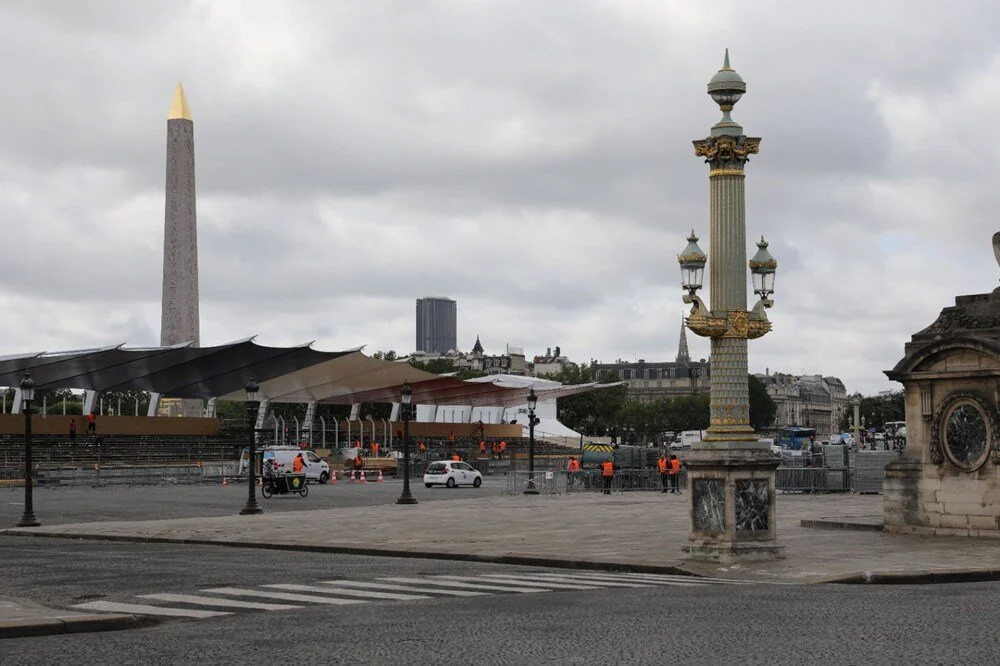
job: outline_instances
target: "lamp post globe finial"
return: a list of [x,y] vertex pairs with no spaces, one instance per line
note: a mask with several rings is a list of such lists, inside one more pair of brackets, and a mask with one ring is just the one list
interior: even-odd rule
[[720,107],[723,113],[723,117],[712,129],[712,136],[723,135],[740,136],[744,128],[730,118],[730,113],[747,89],[746,84],[740,75],[730,67],[728,47],[725,52],[723,67],[710,79],[707,88],[707,92]]

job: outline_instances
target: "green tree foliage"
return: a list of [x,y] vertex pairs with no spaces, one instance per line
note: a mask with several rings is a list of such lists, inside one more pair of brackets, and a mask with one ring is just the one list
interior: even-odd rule
[[900,421],[905,420],[904,396],[901,390],[887,395],[863,396],[856,394],[849,399],[848,407],[841,416],[839,426],[842,431],[848,430],[853,413],[852,402],[860,401],[860,414],[863,419],[866,428],[874,428],[878,431],[884,431],[884,424],[889,421]]
[[755,430],[769,429],[774,423],[777,407],[774,401],[767,393],[764,383],[751,373],[749,377],[749,417],[751,425]]

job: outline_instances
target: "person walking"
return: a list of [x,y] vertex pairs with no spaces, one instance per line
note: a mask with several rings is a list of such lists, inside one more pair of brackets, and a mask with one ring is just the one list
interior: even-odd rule
[[88,435],[96,435],[96,415],[92,410],[87,416],[87,429]]
[[372,456],[377,458],[379,456],[380,444],[377,442],[373,442],[371,446],[372,454]]
[[293,473],[298,474],[302,472],[304,465],[303,455],[300,453],[296,455],[293,461]]
[[663,453],[658,460],[657,464],[660,476],[662,489],[661,490],[662,493],[667,493],[670,486],[669,478],[670,474],[669,473],[671,465],[667,458],[666,453]]
[[675,455],[671,455],[669,461],[670,467],[668,472],[670,484],[670,492],[680,494],[679,483],[679,473],[681,466],[681,462]]
[[77,432],[77,427],[76,423],[75,418],[72,418],[69,425],[69,437],[70,441],[75,441]]
[[603,494],[611,494],[611,489],[615,471],[615,467],[613,461],[609,459],[602,463]]
[[353,461],[354,472],[352,478],[360,478],[360,473],[364,466],[364,461],[361,455],[360,449],[359,449]]

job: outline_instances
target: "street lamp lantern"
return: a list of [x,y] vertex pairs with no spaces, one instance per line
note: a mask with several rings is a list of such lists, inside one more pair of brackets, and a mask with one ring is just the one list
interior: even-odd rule
[[774,281],[777,262],[769,252],[767,242],[762,235],[761,240],[757,243],[758,251],[748,263],[751,270],[754,289],[754,293],[758,294],[767,307],[771,306],[769,296],[774,293]]
[[412,495],[410,489],[410,447],[409,424],[411,413],[412,390],[407,381],[403,383],[400,398],[401,408],[400,413],[404,428],[403,437],[403,489],[401,495],[397,500],[396,504],[418,504],[417,500]]
[[532,386],[529,392],[527,399],[527,404],[529,411],[532,415],[537,405],[537,396]]
[[23,411],[25,416],[24,433],[24,445],[25,449],[24,458],[24,508],[22,516],[17,525],[19,527],[33,527],[41,525],[33,513],[33,485],[32,462],[32,440],[31,403],[34,398],[35,380],[31,377],[30,370],[26,370],[25,374],[20,383],[21,396],[24,403]]
[[248,495],[246,503],[239,513],[243,515],[263,514],[263,509],[258,503],[256,497],[256,436],[255,427],[256,415],[255,404],[259,398],[259,386],[251,376],[245,387],[246,399],[246,417],[248,437],[247,445],[248,451]]
[[[682,287],[689,292],[688,296],[693,297],[703,285],[704,270],[707,260],[707,256],[697,244],[698,238],[693,229],[687,239],[688,244],[678,258],[680,264],[682,277]],[[684,302],[691,302],[687,297]]]

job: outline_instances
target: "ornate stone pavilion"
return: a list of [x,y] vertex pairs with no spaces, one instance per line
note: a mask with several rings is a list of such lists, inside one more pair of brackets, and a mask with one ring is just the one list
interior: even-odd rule
[[[1000,536],[1000,369],[1000,287],[991,293],[958,296],[954,306],[944,308],[934,323],[914,335],[905,348],[905,356],[886,376],[904,384],[907,433],[907,447],[903,458],[887,466],[884,490],[884,516],[886,532],[983,536]],[[993,238],[994,251],[1000,263],[1000,231]]]

